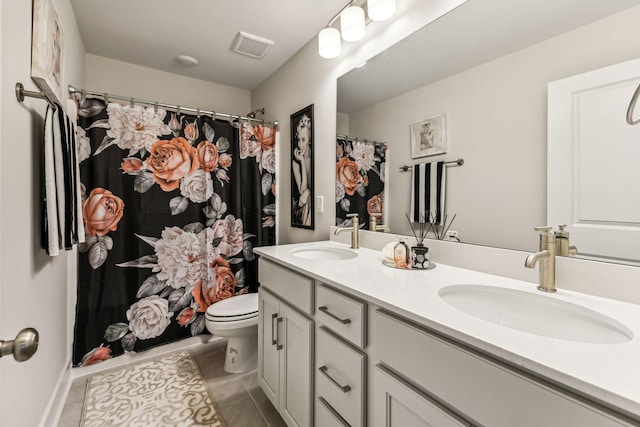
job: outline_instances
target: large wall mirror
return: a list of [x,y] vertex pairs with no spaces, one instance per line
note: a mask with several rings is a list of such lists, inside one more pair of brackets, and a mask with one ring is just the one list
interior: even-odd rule
[[[464,166],[447,168],[447,215],[456,217],[451,227],[465,243],[529,251],[538,250],[538,237],[533,227],[547,225],[547,185],[555,185],[547,176],[547,141],[548,83],[640,57],[640,0],[595,1],[573,0],[469,0],[460,6],[338,79],[337,133],[360,138],[388,142],[385,222],[394,234],[412,234],[404,213],[410,210],[412,173],[400,171],[403,165],[464,158]],[[438,115],[446,116],[447,152],[429,157],[411,158],[410,124]],[[603,155],[607,154],[607,141],[603,141]]]

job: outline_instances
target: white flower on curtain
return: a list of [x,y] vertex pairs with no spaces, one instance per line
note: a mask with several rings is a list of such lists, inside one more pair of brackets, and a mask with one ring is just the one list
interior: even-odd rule
[[170,134],[172,130],[163,121],[166,114],[165,110],[160,109],[156,112],[153,108],[144,108],[140,106],[125,106],[115,103],[110,103],[107,107],[107,111],[109,115],[107,136],[113,139],[112,143],[124,150],[128,149],[131,156],[141,151],[148,151],[153,143],[157,141],[159,136]]

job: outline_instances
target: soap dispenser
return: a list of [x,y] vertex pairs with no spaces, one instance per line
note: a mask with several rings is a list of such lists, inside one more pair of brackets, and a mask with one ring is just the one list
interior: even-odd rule
[[401,268],[408,268],[409,264],[409,251],[408,247],[401,238],[398,242],[394,248],[394,260],[396,267]]

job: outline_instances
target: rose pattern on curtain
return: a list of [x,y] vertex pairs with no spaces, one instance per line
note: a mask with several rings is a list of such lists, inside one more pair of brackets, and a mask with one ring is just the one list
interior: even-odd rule
[[89,98],[80,103],[78,124],[80,173],[83,192],[83,217],[86,229],[86,242],[79,246],[77,299],[73,359],[74,366],[88,365],[127,352],[135,352],[206,332],[204,314],[211,304],[238,294],[257,291],[257,264],[252,247],[275,244],[275,127],[217,120],[211,118],[173,113],[158,109],[124,105]]
[[[345,215],[357,212],[361,227],[367,227],[370,214],[375,213],[383,214],[384,209],[385,168],[387,147],[383,144],[350,140],[337,138],[336,187],[336,226],[351,226],[351,219]],[[380,224],[384,223],[384,218],[377,220]]]

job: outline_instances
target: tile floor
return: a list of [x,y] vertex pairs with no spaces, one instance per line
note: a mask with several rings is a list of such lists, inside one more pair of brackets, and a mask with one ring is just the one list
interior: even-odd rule
[[[188,348],[194,359],[198,364],[221,413],[228,427],[282,427],[286,425],[259,386],[257,382],[257,374],[255,370],[242,374],[229,374],[223,370],[225,354],[226,340],[217,340],[212,342]],[[58,425],[62,427],[73,427],[80,426],[82,408],[88,376],[74,379]]]

